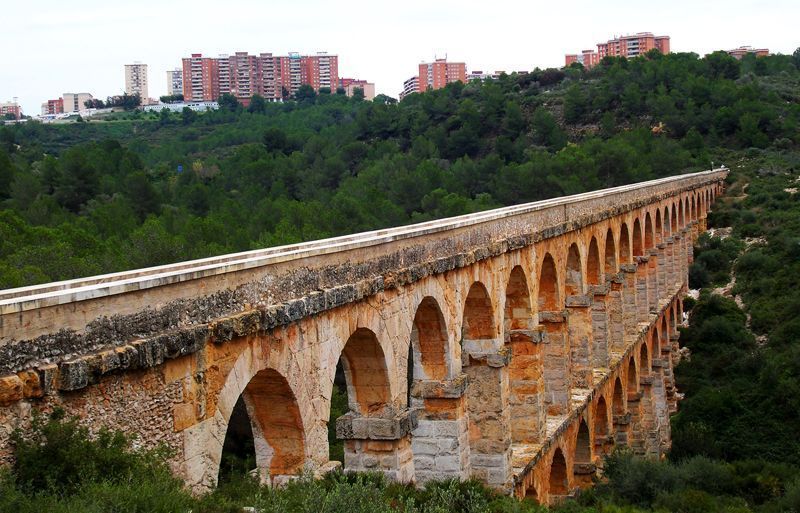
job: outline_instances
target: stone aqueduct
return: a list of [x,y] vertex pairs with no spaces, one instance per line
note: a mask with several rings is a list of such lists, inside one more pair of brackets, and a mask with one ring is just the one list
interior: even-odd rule
[[627,445],[639,454],[660,455],[670,444],[669,416],[679,399],[671,370],[678,357],[678,333],[693,241],[705,228],[707,210],[722,189],[726,168],[399,228],[110,275],[0,292],[0,461],[10,459],[9,432],[30,422],[33,409],[47,411],[58,405],[94,428],[103,425],[137,434],[139,444],[165,443],[175,450],[173,469],[198,491],[216,483],[228,423],[237,400],[244,399],[255,441],[257,465],[262,478],[277,484],[304,469],[320,472],[329,469],[328,423],[337,362],[344,368],[350,412],[336,420],[337,437],[345,440],[345,469],[382,471],[403,481],[473,476],[504,492],[548,502],[590,483],[604,454],[616,445]]

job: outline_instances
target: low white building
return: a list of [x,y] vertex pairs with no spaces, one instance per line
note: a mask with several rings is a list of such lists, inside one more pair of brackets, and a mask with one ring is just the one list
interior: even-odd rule
[[210,110],[215,110],[219,108],[218,102],[214,101],[198,101],[196,102],[161,103],[153,105],[146,105],[141,108],[146,112],[160,112],[165,109],[166,109],[172,112],[182,112],[185,107],[197,112],[202,112]]

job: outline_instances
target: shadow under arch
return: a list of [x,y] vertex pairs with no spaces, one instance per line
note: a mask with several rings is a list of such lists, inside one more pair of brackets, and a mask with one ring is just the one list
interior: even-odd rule
[[565,457],[560,447],[555,449],[550,468],[548,492],[548,499],[551,504],[560,500],[569,494],[570,489],[568,471]]

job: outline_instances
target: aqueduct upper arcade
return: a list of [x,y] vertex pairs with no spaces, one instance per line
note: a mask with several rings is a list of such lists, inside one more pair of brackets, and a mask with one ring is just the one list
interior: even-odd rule
[[719,169],[410,226],[111,275],[0,292],[0,459],[9,458],[9,431],[30,421],[32,409],[48,410],[59,405],[92,427],[103,425],[135,433],[144,445],[164,442],[175,450],[173,469],[197,490],[215,485],[232,416],[244,416],[254,439],[257,466],[263,479],[279,483],[304,470],[330,469],[328,435],[332,392],[337,381],[345,383],[349,412],[336,420],[336,435],[345,441],[344,468],[382,471],[394,478],[423,484],[430,479],[473,476],[498,489],[546,502],[589,484],[604,453],[621,444],[641,454],[659,455],[670,444],[669,417],[678,399],[672,374],[693,241],[704,229],[707,210],[722,189],[727,170]]

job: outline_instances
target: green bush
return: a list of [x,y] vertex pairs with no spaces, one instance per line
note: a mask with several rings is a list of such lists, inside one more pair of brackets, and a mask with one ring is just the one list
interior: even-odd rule
[[90,437],[87,429],[78,425],[77,420],[64,418],[63,412],[57,410],[48,418],[35,414],[31,429],[24,433],[18,431],[13,434],[14,463],[9,472],[0,473],[0,511],[12,511],[21,513],[46,511],[97,512],[119,511],[134,512],[165,512],[183,511],[190,507],[192,500],[180,481],[172,475],[166,463],[167,452],[162,449],[142,451],[131,450],[130,441],[123,433],[101,430],[95,438]]

